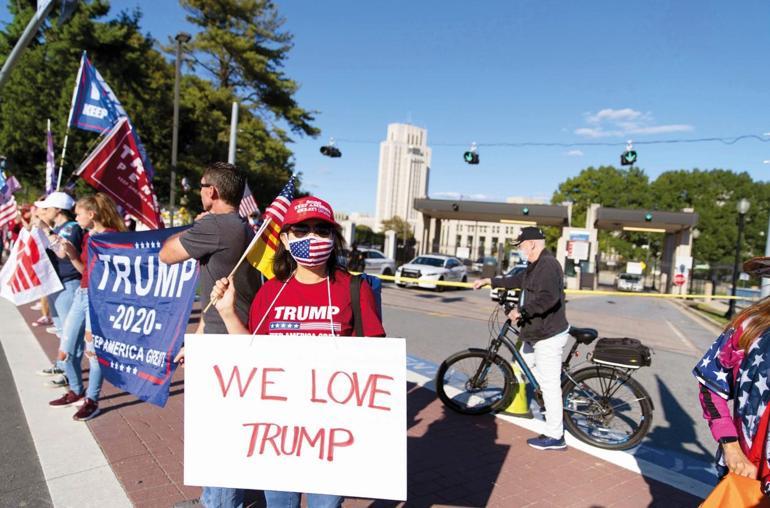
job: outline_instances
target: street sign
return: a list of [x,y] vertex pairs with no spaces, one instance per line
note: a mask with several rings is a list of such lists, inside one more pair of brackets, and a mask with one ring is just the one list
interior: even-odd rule
[[679,273],[675,275],[673,279],[673,283],[678,286],[682,286],[686,283],[687,277],[683,274]]

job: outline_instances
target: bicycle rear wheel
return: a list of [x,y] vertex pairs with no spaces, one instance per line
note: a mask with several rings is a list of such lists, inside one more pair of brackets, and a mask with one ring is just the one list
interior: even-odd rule
[[649,395],[639,383],[618,370],[604,367],[588,367],[571,375],[563,386],[564,416],[565,427],[578,439],[597,447],[612,450],[624,450],[636,446],[648,432],[652,422],[652,404]]
[[512,369],[508,362],[497,354],[490,358],[488,350],[469,349],[457,353],[446,359],[439,367],[436,380],[436,390],[439,398],[449,408],[460,413],[470,415],[484,414],[497,409],[505,407],[509,404],[514,393],[513,386],[515,379]]

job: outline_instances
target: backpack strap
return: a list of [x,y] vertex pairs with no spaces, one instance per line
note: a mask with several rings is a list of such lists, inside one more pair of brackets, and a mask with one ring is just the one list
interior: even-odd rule
[[358,337],[362,337],[364,333],[363,330],[363,323],[362,319],[360,295],[361,281],[362,280],[361,276],[355,275],[357,276],[351,276],[350,281],[350,285],[351,305],[353,314],[354,334]]

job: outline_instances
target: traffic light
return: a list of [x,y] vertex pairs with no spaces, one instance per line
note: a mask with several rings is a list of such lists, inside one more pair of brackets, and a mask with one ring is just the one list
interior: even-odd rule
[[336,147],[330,144],[329,145],[325,145],[320,148],[320,152],[325,156],[333,158],[338,158],[342,156],[341,151]]
[[477,146],[475,142],[470,147],[469,151],[464,152],[464,161],[469,164],[475,165],[479,164],[479,156]]
[[645,222],[651,222],[653,219],[653,214],[648,212],[648,213],[645,214],[644,217]]
[[621,166],[633,166],[637,161],[637,152],[633,148],[632,142],[630,139],[627,143],[625,150],[621,155],[620,162]]
[[475,164],[473,165],[479,164],[479,157],[478,153],[470,151],[466,151],[464,154],[464,161],[469,164]]

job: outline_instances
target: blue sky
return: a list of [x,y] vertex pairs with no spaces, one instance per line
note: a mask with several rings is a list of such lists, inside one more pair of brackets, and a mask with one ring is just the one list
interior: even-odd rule
[[[433,197],[462,196],[501,201],[508,196],[550,197],[558,184],[589,165],[616,164],[626,139],[640,141],[731,136],[770,133],[770,24],[770,3],[704,1],[560,2],[541,0],[467,2],[445,0],[372,2],[331,0],[321,2],[277,1],[296,43],[286,67],[287,74],[302,85],[297,97],[301,106],[318,111],[317,124],[323,132],[319,139],[297,138],[293,147],[307,190],[328,200],[339,210],[374,213],[379,145],[390,122],[408,122],[426,128],[433,153],[429,193]],[[711,143],[637,146],[640,166],[653,178],[668,169],[723,168],[749,172],[755,179],[768,180],[770,144],[749,140],[730,145]],[[174,0],[112,0],[114,10],[138,6],[144,11],[144,30],[161,40],[179,31],[191,29]],[[486,147],[482,144],[531,141],[573,143],[597,141],[619,143],[611,147]],[[480,144],[481,165],[471,167],[462,161],[462,153],[473,140]],[[333,135],[344,155],[340,160],[323,157],[317,149]]]

